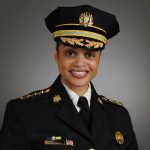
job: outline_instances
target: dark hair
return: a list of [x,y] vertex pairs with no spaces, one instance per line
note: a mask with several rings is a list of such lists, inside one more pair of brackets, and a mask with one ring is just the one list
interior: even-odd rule
[[60,43],[57,42],[56,45],[56,51],[58,51],[58,50]]

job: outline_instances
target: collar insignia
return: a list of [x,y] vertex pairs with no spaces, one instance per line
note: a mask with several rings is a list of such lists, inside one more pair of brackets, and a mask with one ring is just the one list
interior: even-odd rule
[[91,14],[88,12],[83,12],[85,13],[81,13],[81,15],[79,17],[79,24],[83,25],[85,27],[92,26],[93,24],[93,18],[92,14]]
[[124,142],[124,137],[122,133],[120,131],[116,131],[115,134],[115,138],[118,144],[122,145],[123,143],[124,145],[125,140]]
[[60,101],[61,101],[61,99],[60,95],[55,95],[53,98],[53,102],[56,103]]

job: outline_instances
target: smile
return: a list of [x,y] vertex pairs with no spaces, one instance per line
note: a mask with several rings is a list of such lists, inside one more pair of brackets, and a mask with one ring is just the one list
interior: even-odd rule
[[74,70],[70,71],[73,77],[81,79],[82,78],[86,77],[86,76],[88,72],[89,71],[79,71]]

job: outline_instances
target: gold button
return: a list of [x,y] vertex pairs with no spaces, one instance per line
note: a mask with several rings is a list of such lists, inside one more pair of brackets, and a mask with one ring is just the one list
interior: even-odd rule
[[116,131],[115,134],[115,138],[119,145],[120,143],[120,145],[124,144],[124,138],[123,134],[119,131]]

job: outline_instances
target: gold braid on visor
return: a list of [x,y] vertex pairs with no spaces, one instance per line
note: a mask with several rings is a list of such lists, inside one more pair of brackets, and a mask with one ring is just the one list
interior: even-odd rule
[[105,36],[100,34],[95,33],[90,31],[78,30],[59,30],[54,32],[53,33],[53,37],[55,38],[59,37],[62,42],[73,46],[77,45],[81,47],[84,47],[88,49],[94,48],[95,49],[103,48],[107,43],[108,42]]
[[59,37],[65,37],[63,36],[67,37],[65,36],[71,37],[73,36],[74,38],[75,36],[80,38],[81,37],[85,37],[97,40],[103,42],[105,44],[107,44],[107,40],[105,36],[103,35],[88,31],[80,30],[61,30],[53,32],[53,36],[54,38]]

